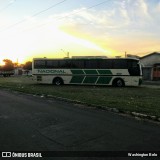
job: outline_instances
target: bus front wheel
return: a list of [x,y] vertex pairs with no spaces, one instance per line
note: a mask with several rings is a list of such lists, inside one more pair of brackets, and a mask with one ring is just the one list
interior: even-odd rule
[[112,85],[115,87],[124,87],[125,85],[124,81],[121,79],[119,78],[114,80]]
[[56,77],[53,81],[53,84],[58,86],[63,85],[63,81],[62,78],[57,77],[57,79]]

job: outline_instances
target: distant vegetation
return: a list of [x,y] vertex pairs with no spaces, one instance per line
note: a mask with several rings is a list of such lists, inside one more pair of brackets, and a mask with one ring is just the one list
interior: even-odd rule
[[32,63],[33,62],[29,61],[25,63],[23,67],[23,69],[27,70],[31,70],[32,68]]
[[15,69],[13,68],[20,67],[21,67],[25,70],[31,70],[32,68],[32,62],[31,61],[27,61],[25,64],[21,64],[19,65],[18,63],[14,63],[10,60],[8,59],[4,59],[3,62],[6,63],[2,66],[0,66],[0,70],[6,71],[10,71]]
[[3,67],[2,65],[0,69],[4,71],[10,71],[14,69],[14,65],[12,61],[8,59],[5,59],[3,60],[5,64]]

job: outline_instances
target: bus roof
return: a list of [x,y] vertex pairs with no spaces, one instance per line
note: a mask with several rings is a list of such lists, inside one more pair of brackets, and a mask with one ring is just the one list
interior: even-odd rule
[[95,59],[93,60],[98,59],[96,60],[103,59],[111,59],[109,60],[118,59],[127,59],[125,60],[130,59],[139,61],[139,59],[131,57],[123,58],[99,58],[101,57],[97,58],[92,58],[94,57],[90,58],[89,57],[87,58],[48,58],[44,57],[46,58],[33,58],[33,60],[91,60]]

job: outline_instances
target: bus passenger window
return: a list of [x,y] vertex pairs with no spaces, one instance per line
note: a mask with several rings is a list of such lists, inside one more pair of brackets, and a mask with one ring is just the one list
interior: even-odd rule
[[34,61],[34,68],[37,69],[45,68],[45,60],[38,60]]

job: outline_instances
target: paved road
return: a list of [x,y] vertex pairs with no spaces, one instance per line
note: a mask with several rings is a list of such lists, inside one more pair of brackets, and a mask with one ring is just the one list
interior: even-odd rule
[[147,122],[136,121],[135,119],[104,111],[88,108],[78,105],[39,97],[6,91],[4,90],[0,90],[0,150],[2,151],[6,150],[23,151],[29,150],[30,151],[46,151],[73,150],[79,151],[83,150],[88,151],[149,151],[155,151],[160,150],[160,127],[159,125]]

